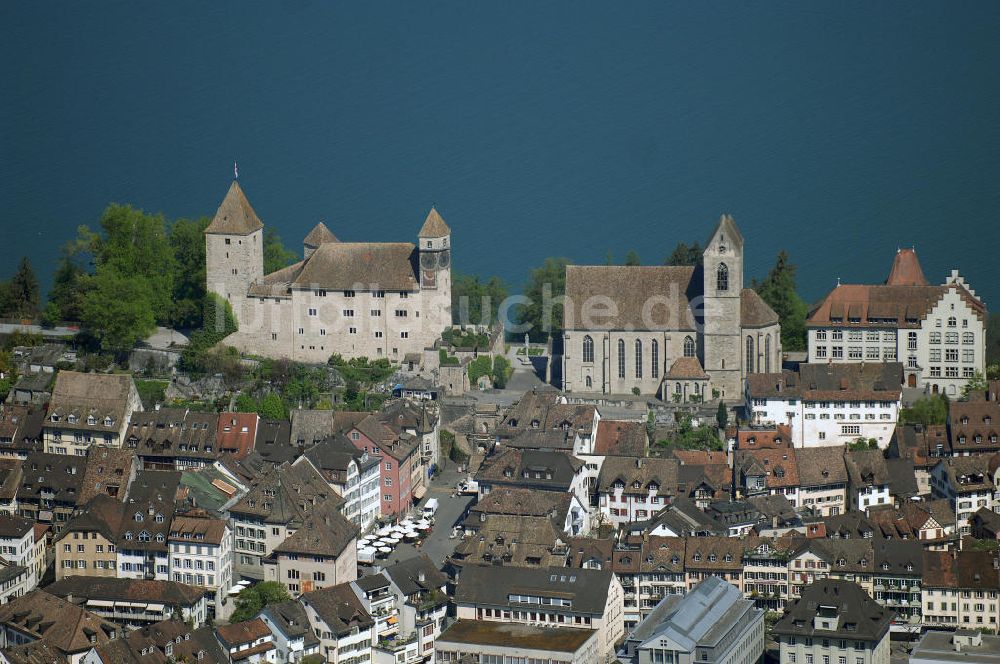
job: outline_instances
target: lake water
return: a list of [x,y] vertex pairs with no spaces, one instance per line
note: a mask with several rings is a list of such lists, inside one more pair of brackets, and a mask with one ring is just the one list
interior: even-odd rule
[[452,227],[456,270],[499,275],[517,286],[546,255],[564,255],[577,262],[602,262],[610,250],[619,261],[633,247],[645,262],[659,262],[678,241],[704,241],[721,212],[732,212],[747,239],[747,276],[763,275],[783,247],[800,267],[800,289],[807,299],[819,298],[837,281],[882,281],[897,247],[915,245],[927,276],[936,283],[957,266],[989,304],[1000,294],[996,215],[1000,197],[1000,2],[679,3],[657,2],[200,2],[119,3],[5,2],[0,7],[0,243],[9,262],[0,275],[12,274],[17,256],[27,253],[47,282],[59,248],[81,223],[94,225],[108,201],[126,202],[173,217],[212,214],[229,185],[234,160],[239,162],[240,180],[262,219],[294,246],[321,219],[343,240],[412,240],[433,203]]

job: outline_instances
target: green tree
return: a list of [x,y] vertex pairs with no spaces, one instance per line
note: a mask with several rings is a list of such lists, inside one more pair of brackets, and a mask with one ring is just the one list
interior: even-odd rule
[[174,222],[170,229],[169,241],[174,257],[176,268],[174,283],[174,301],[173,324],[178,327],[193,328],[200,326],[202,318],[201,307],[205,296],[206,268],[206,253],[204,232],[211,220],[207,216],[196,220],[180,219]]
[[22,257],[19,264],[18,269],[13,277],[7,285],[8,293],[6,307],[7,312],[19,317],[29,317],[37,313],[39,305],[39,283],[27,257]]
[[637,252],[633,249],[628,252],[625,259],[624,266],[641,266],[641,260]]
[[549,257],[545,259],[543,265],[532,270],[524,289],[524,295],[529,301],[519,307],[518,322],[528,327],[527,331],[532,339],[543,342],[549,334],[557,336],[561,333],[563,326],[563,298],[565,294],[566,268],[570,263],[569,259]]
[[80,321],[80,307],[85,287],[84,285],[86,273],[68,251],[64,249],[53,279],[53,285],[48,298],[50,303],[58,307],[59,315],[62,319],[67,320]]
[[921,424],[925,426],[945,424],[947,419],[948,411],[948,400],[943,394],[918,399],[911,407],[901,409],[898,420],[900,424]]
[[275,392],[270,392],[261,400],[258,412],[263,418],[275,420],[283,420],[288,418],[288,410],[282,398]]
[[269,274],[288,266],[298,260],[298,255],[293,251],[284,246],[280,237],[276,230],[272,227],[268,227],[265,231],[263,239],[263,248],[264,270],[265,274]]
[[783,351],[801,351],[806,349],[806,330],[805,325],[808,308],[806,304],[797,294],[795,280],[796,266],[790,263],[787,252],[783,250],[778,253],[777,262],[762,282],[754,282],[752,287],[760,296],[778,315],[781,327],[781,339]]
[[258,402],[252,395],[242,392],[235,399],[234,407],[236,412],[247,413],[252,413],[257,412],[260,406]]
[[452,279],[452,303],[453,323],[461,325],[492,325],[497,321],[500,304],[508,297],[508,290],[505,284],[496,276],[491,276],[484,284],[478,276],[455,273]]
[[664,265],[675,266],[696,266],[701,260],[703,251],[698,242],[690,246],[685,243],[680,242],[669,256],[664,261]]
[[237,623],[252,619],[258,615],[266,606],[292,599],[283,585],[276,581],[266,581],[243,589],[237,596],[235,602],[235,609],[230,618],[230,623]]
[[615,265],[613,252],[609,249],[606,254],[605,259],[604,266],[610,266]]
[[55,327],[62,319],[61,311],[58,305],[52,301],[48,301],[40,317],[40,322],[42,326],[50,329]]
[[170,325],[172,318],[176,263],[167,232],[165,220],[162,215],[152,215],[128,205],[113,204],[108,206],[101,218],[100,223],[103,234],[95,234],[85,227],[80,228],[79,246],[88,248],[97,270],[112,273],[123,279],[133,282],[136,288],[143,288],[157,323]]
[[989,387],[986,378],[981,371],[976,370],[971,378],[966,383],[963,387],[961,393],[962,400],[967,400],[969,395],[977,392],[981,393],[985,393]]
[[492,381],[494,387],[498,389],[502,389],[506,386],[507,380],[512,372],[512,368],[510,362],[502,355],[495,355],[493,363]]
[[725,405],[721,400],[718,406],[718,408],[716,416],[717,424],[720,430],[725,430],[728,424],[728,410]]
[[90,286],[83,298],[81,306],[81,322],[84,328],[92,333],[103,349],[121,355],[128,352],[137,341],[149,335],[155,328],[156,320],[149,294],[146,290],[142,279],[130,279],[110,270],[102,269],[88,279]]

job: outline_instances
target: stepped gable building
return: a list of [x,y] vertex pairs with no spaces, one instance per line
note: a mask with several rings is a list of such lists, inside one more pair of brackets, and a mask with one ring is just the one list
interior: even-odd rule
[[305,362],[326,362],[329,356],[387,358],[396,362],[431,345],[451,323],[451,230],[433,207],[413,243],[342,242],[321,222],[305,237],[302,260],[265,276],[263,266],[263,226],[238,183],[234,180],[206,232],[206,289],[225,298],[232,307],[240,329],[225,340],[242,351],[273,358],[284,358]]
[[959,394],[963,385],[976,371],[985,372],[985,328],[988,314],[985,305],[955,269],[941,285],[931,285],[925,278],[914,249],[897,250],[889,276],[884,284],[838,284],[810,313],[807,321],[808,337],[808,357],[810,362],[903,362],[908,386],[923,387],[934,393]]
[[640,393],[670,399],[677,392],[683,401],[694,397],[710,399],[713,390],[727,400],[739,399],[743,380],[751,373],[778,371],[781,365],[780,328],[777,315],[753,290],[743,287],[744,239],[731,215],[723,215],[714,229],[698,266],[567,266],[564,311],[563,388],[568,392],[630,394],[636,387]]

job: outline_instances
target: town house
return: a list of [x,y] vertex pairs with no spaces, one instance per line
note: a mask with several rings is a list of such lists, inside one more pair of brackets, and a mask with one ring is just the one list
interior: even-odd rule
[[43,427],[44,448],[46,452],[66,455],[85,456],[91,445],[121,447],[133,412],[142,411],[142,404],[131,376],[122,374],[90,374],[71,371],[59,371],[57,375]]

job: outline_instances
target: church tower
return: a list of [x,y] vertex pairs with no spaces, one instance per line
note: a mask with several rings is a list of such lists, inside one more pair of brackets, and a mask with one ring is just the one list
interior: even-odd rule
[[229,300],[238,321],[250,286],[263,277],[263,226],[238,183],[234,180],[213,219],[205,231],[206,251],[206,289]]
[[432,207],[418,235],[418,255],[421,297],[425,304],[425,333],[429,339],[436,339],[444,329],[452,324],[451,303],[451,256],[450,229],[436,210]]
[[741,328],[741,294],[743,287],[743,238],[732,217],[728,215],[722,215],[703,252],[704,327],[702,348],[704,369],[710,377],[712,389],[719,390],[721,396],[728,400],[739,399],[742,393],[740,340]]

